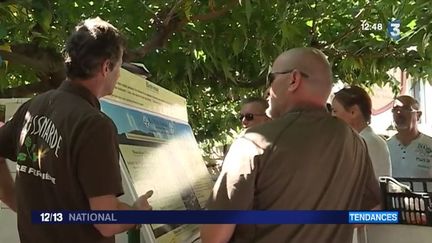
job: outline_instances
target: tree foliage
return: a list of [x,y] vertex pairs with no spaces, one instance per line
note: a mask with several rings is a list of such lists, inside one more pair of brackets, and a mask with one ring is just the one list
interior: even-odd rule
[[[117,26],[128,37],[128,49],[124,60],[144,63],[152,73],[151,80],[187,98],[190,120],[199,141],[208,141],[214,138],[223,139],[231,127],[236,131],[238,123],[234,118],[236,104],[239,99],[252,94],[259,95],[262,91],[266,76],[273,60],[281,51],[300,46],[312,46],[323,50],[333,64],[335,79],[352,84],[360,84],[365,86],[389,84],[398,85],[385,72],[391,68],[400,67],[416,78],[428,79],[432,72],[430,39],[432,35],[432,10],[429,6],[429,0],[226,0],[195,1],[191,0],[111,0],[85,1],[56,0],[10,0],[0,2],[0,86],[3,97],[28,96],[57,86],[65,78],[61,52],[66,37],[77,22],[88,17],[99,16]],[[387,35],[387,23],[394,18],[401,21],[401,39],[394,41]],[[364,30],[364,22],[371,26],[380,24],[382,28]]]

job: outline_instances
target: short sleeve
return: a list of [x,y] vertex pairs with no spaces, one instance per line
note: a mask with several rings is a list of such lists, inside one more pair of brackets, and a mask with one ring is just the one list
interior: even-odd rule
[[0,157],[7,158],[11,160],[16,161],[17,155],[17,146],[20,134],[25,121],[25,116],[28,110],[28,106],[30,102],[28,101],[19,107],[18,109],[11,119],[8,120],[4,125],[0,127]]
[[258,155],[262,154],[262,150],[258,147],[250,140],[244,137],[241,137],[234,142],[229,151],[224,162],[222,170],[216,182],[206,207],[211,210],[249,210],[253,207],[255,184],[257,173],[257,165]]
[[81,127],[77,141],[72,152],[76,163],[78,178],[84,192],[88,198],[106,195],[114,195],[118,196],[123,194],[119,161],[119,151],[117,135],[115,126],[111,120],[100,114],[87,119]]

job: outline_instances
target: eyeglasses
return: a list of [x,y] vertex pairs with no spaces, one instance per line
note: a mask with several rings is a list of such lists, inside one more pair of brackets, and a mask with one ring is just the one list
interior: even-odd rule
[[242,121],[244,117],[247,121],[251,121],[254,120],[254,116],[263,116],[267,114],[259,114],[248,113],[244,114],[240,114],[239,117],[238,117],[240,121]]
[[415,113],[419,111],[415,110],[409,108],[405,108],[398,106],[394,106],[396,107],[393,107],[391,111],[393,112],[391,113],[404,113],[402,114]]
[[[279,72],[272,72],[268,74],[266,83],[266,87],[270,87],[273,81],[276,79],[277,75],[283,74],[287,74],[292,72],[296,69],[290,69],[290,70]],[[300,71],[301,76],[302,76],[308,79],[309,75],[305,73]]]

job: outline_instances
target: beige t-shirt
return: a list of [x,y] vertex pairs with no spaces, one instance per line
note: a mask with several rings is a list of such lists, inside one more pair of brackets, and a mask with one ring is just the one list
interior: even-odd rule
[[[246,134],[235,141],[228,154],[221,172],[208,203],[208,209],[227,210],[231,209],[238,210],[357,210],[370,209],[380,203],[380,191],[365,144],[356,132],[339,120],[331,116],[324,110],[299,111],[291,112],[280,118],[248,130]],[[289,242],[352,242],[353,225],[237,225],[230,242],[260,242],[264,243]]]

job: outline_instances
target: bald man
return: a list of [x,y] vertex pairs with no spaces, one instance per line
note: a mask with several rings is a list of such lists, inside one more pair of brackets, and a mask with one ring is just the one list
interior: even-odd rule
[[[278,118],[247,130],[245,134],[234,142],[225,160],[220,176],[216,182],[207,205],[209,210],[363,210],[370,209],[380,204],[380,191],[365,144],[358,134],[343,122],[333,117],[326,109],[326,101],[330,93],[332,84],[332,74],[329,62],[321,51],[311,48],[296,48],[283,53],[274,62],[268,81],[269,89],[267,114],[272,118]],[[202,242],[254,242],[258,243],[279,242],[351,242],[353,234],[353,225],[240,225],[226,224],[224,225],[205,225],[201,227]]]
[[392,110],[394,122],[398,133],[387,141],[391,157],[393,177],[405,177],[428,178],[432,178],[432,138],[420,132],[417,125],[422,113],[417,100],[410,96],[402,95],[395,99],[393,108]]

